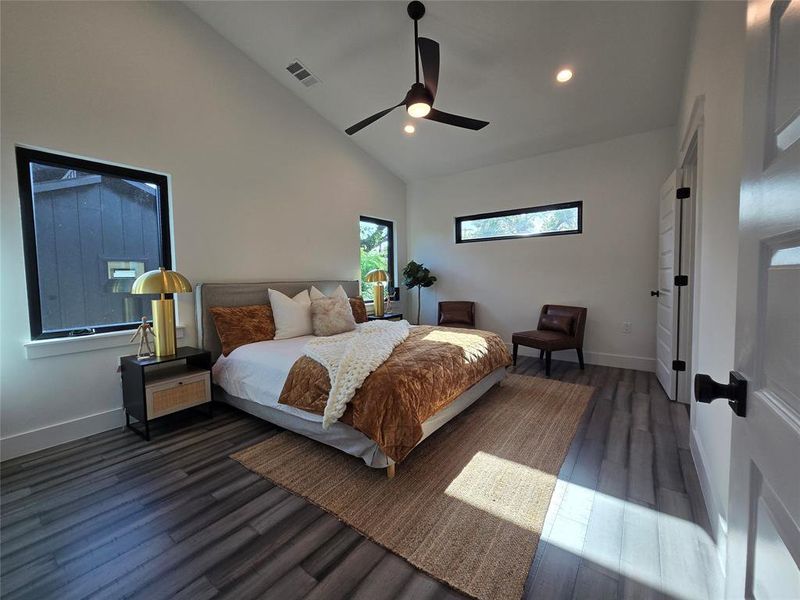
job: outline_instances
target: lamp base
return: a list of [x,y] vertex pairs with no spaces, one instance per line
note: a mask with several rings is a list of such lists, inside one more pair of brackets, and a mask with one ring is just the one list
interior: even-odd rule
[[374,303],[374,312],[375,316],[379,317],[383,317],[385,313],[383,286],[380,284],[376,284],[373,289]]
[[170,356],[176,353],[177,345],[174,315],[174,301],[171,299],[161,299],[157,300],[152,300],[151,304],[153,315],[153,327],[155,339],[155,350],[156,356]]

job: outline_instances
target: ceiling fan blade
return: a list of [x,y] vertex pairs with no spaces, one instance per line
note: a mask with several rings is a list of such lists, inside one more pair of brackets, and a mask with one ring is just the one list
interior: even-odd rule
[[423,118],[463,128],[474,130],[479,130],[489,124],[488,122],[469,118],[440,111],[432,107],[430,112]]
[[396,108],[405,104],[405,101],[375,114],[361,121],[346,129],[345,131],[348,135],[352,135],[386,115]]
[[440,58],[439,43],[428,38],[421,37],[417,40],[424,76],[425,86],[434,98],[437,92],[440,62]]

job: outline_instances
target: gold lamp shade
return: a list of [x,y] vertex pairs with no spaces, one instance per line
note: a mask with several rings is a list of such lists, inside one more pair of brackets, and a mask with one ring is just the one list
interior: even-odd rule
[[186,277],[178,272],[161,268],[149,271],[139,276],[134,282],[132,288],[132,294],[161,294],[161,299],[151,301],[156,351],[156,356],[168,356],[176,353],[177,344],[175,328],[174,303],[172,299],[166,299],[164,294],[192,292],[192,286]]
[[380,269],[375,269],[368,272],[365,277],[365,282],[370,283],[380,283],[389,281],[388,273],[384,270]]
[[158,269],[149,271],[139,276],[134,282],[132,288],[132,294],[153,294],[184,293],[191,292],[192,288],[191,284],[186,277],[176,271],[166,270],[162,267]]
[[373,293],[374,299],[374,311],[376,316],[380,317],[384,316],[384,298],[383,287],[384,283],[389,281],[388,273],[384,270],[380,269],[375,269],[367,273],[365,277],[365,282],[374,284],[374,289]]

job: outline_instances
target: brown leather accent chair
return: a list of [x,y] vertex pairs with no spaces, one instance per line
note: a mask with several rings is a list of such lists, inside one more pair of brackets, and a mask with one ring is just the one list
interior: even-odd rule
[[519,345],[540,349],[540,359],[545,358],[545,365],[546,375],[550,377],[552,352],[557,350],[576,349],[581,370],[585,368],[582,349],[587,312],[587,308],[547,304],[542,307],[537,330],[518,332],[512,334],[513,354],[513,364],[516,366]]
[[443,326],[469,328],[475,328],[475,303],[471,301],[441,301],[438,305],[438,325]]

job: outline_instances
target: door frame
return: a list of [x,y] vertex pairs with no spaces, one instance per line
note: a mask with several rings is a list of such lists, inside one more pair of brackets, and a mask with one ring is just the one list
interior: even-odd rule
[[[692,200],[690,210],[691,224],[689,232],[691,243],[686,245],[690,254],[689,261],[690,297],[681,303],[687,307],[688,317],[680,319],[681,339],[688,343],[682,342],[682,346],[687,349],[685,378],[683,378],[684,396],[690,405],[690,417],[693,413],[694,395],[691,383],[698,370],[698,358],[699,322],[693,316],[699,314],[699,301],[701,290],[699,285],[702,266],[701,260],[703,176],[704,136],[704,111],[705,95],[700,95],[695,98],[689,118],[684,130],[678,152],[679,173],[683,184],[683,174],[687,165],[694,163],[694,181],[690,196]],[[708,486],[710,482],[707,478],[703,481],[703,472],[700,479],[705,485],[703,491],[707,501],[713,497]],[[692,427],[691,443],[694,437]]]
[[[692,194],[694,198],[693,212],[694,216],[693,236],[694,238],[692,275],[694,286],[691,305],[693,315],[700,315],[699,302],[701,291],[700,283],[702,267],[702,218],[704,142],[704,111],[705,95],[698,95],[694,101],[688,122],[685,126],[678,151],[677,165],[684,165],[694,144],[696,154],[695,189]],[[716,547],[718,564],[725,576],[727,549],[727,524],[714,519],[714,515],[724,514],[728,508],[718,506],[709,475],[705,467],[705,454],[696,437],[695,402],[694,391],[690,385],[690,450],[696,466],[701,490],[708,514],[711,518],[711,527]],[[699,319],[693,318],[691,325],[691,360],[687,362],[687,380],[691,382],[699,371]]]
[[681,187],[690,187],[690,194],[688,198],[676,201],[676,213],[679,226],[678,254],[676,258],[678,267],[677,274],[688,275],[688,286],[676,288],[677,316],[676,356],[686,362],[686,371],[677,373],[675,385],[675,401],[690,405],[693,400],[692,384],[693,375],[696,371],[693,361],[696,354],[695,342],[697,338],[693,316],[696,312],[695,306],[698,296],[696,289],[697,222],[699,199],[700,132],[696,129],[682,155],[677,177]]

